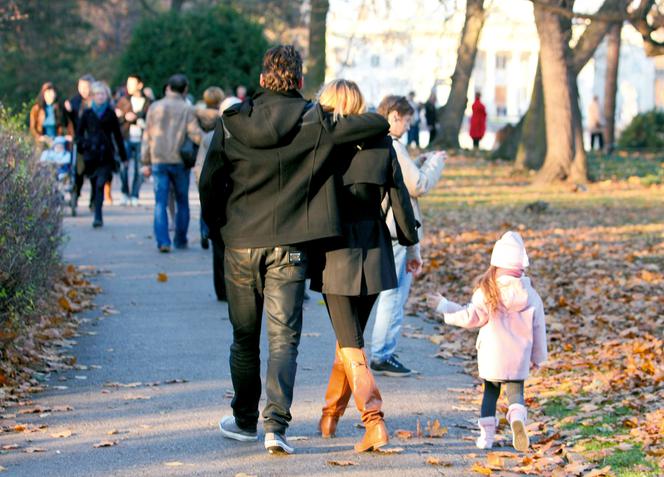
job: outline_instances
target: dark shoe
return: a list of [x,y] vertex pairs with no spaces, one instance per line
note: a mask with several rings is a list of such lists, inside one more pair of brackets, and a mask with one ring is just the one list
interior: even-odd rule
[[163,245],[159,246],[159,252],[162,253],[170,253],[171,251],[171,247],[168,245]]
[[352,390],[356,405],[361,414],[361,418],[365,428],[365,433],[362,439],[354,446],[356,453],[375,450],[388,444],[389,438],[383,418],[382,405],[382,398],[376,384],[372,373],[368,365],[364,350],[357,348],[341,348],[340,353],[347,379]]
[[279,433],[268,432],[265,435],[264,445],[270,454],[294,454],[295,449],[289,445],[284,435]]
[[412,371],[397,360],[396,356],[392,355],[386,360],[382,362],[377,362],[373,361],[370,366],[372,370],[378,374],[393,377],[403,377],[411,375]]
[[188,248],[188,244],[186,243],[182,244],[177,244],[176,243],[175,248],[179,250],[184,250]]
[[92,224],[93,228],[99,228],[103,226],[103,221],[101,220],[95,219]]
[[337,424],[339,419],[344,413],[351,396],[351,389],[345,373],[343,362],[341,358],[338,342],[336,346],[335,357],[331,371],[325,396],[325,404],[322,410],[322,416],[319,422],[319,429],[323,438],[330,438],[335,436]]
[[237,425],[234,416],[224,416],[219,423],[219,427],[221,432],[224,437],[240,441],[247,442],[257,441],[257,431],[249,431],[242,429]]
[[209,239],[206,237],[201,237],[201,248],[205,250],[209,249]]

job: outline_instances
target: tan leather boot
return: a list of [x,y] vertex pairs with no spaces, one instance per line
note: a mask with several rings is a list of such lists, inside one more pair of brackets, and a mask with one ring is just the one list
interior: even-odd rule
[[322,410],[322,416],[319,423],[319,429],[323,438],[330,438],[335,436],[336,429],[339,418],[343,415],[350,399],[351,393],[351,389],[346,376],[338,343],[336,343],[335,357],[329,379],[327,390],[325,396],[325,404]]
[[358,409],[361,413],[361,417],[365,427],[365,433],[361,441],[355,445],[356,452],[363,452],[377,449],[387,444],[389,440],[381,409],[382,405],[382,399],[367,361],[364,351],[358,348],[341,348],[340,353],[348,380]]

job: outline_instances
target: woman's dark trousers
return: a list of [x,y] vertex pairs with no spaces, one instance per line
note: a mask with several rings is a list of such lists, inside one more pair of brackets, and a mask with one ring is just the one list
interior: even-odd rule
[[328,294],[323,294],[325,301],[340,348],[364,348],[364,343],[363,334],[373,306],[376,300],[378,295],[354,296],[348,296]]
[[244,430],[255,431],[257,426],[259,401],[261,393],[260,364],[260,337],[263,307],[265,306],[269,352],[266,383],[267,402],[263,412],[265,432],[285,433],[291,418],[290,410],[297,365],[296,361],[302,326],[302,304],[304,295],[307,264],[306,252],[296,246],[239,249],[225,247],[225,278],[230,320],[233,327],[233,342],[230,355],[230,368],[235,394],[231,404],[237,425]]

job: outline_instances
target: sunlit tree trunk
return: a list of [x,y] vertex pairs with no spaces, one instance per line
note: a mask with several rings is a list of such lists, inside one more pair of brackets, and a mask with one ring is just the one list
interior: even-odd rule
[[616,103],[617,86],[619,62],[621,39],[622,23],[612,24],[607,35],[607,54],[606,61],[607,65],[605,82],[604,105],[605,133],[605,152],[612,152],[615,142],[615,125]]
[[314,96],[325,80],[326,56],[326,19],[329,8],[329,0],[311,0],[311,14],[309,26],[309,50],[305,65],[306,74],[305,75],[304,88],[305,96],[310,98]]
[[436,146],[459,148],[459,135],[467,103],[467,95],[469,83],[475,61],[479,39],[486,17],[486,12],[483,4],[485,0],[467,0],[465,20],[457,55],[456,65],[452,78],[451,90],[446,104],[439,115],[440,129],[439,137],[435,142]]
[[569,82],[569,70],[566,39],[558,16],[546,8],[545,4],[553,2],[549,0],[535,3],[534,7],[535,21],[540,41],[540,54],[545,113],[547,143],[547,151],[543,165],[537,177],[538,182],[548,183],[567,179],[570,173],[575,150],[573,106],[572,106]]

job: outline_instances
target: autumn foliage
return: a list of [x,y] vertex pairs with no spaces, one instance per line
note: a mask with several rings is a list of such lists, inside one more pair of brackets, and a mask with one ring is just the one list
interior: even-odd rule
[[[664,189],[661,185],[643,186],[636,177],[628,181],[608,180],[589,186],[587,192],[529,187],[527,177],[511,175],[508,166],[470,162],[462,158],[453,158],[445,172],[445,178],[428,201],[427,239],[422,247],[429,261],[423,277],[416,282],[411,304],[412,309],[431,314],[425,307],[424,294],[434,290],[457,302],[469,301],[473,288],[473,280],[486,269],[494,242],[507,230],[518,230],[526,242],[531,263],[528,273],[546,305],[550,360],[527,381],[526,398],[531,413],[534,454],[522,459],[512,455],[504,459],[504,468],[543,475],[577,475],[596,467],[594,475],[611,475],[612,455],[637,452],[646,457],[645,475],[656,475],[655,466],[664,469],[664,343],[662,336],[664,326]],[[440,358],[461,358],[464,368],[476,376],[475,332],[449,326],[440,326],[441,336],[431,338],[440,344]],[[461,398],[479,404],[480,389],[462,394]]]

